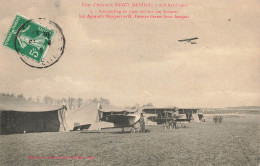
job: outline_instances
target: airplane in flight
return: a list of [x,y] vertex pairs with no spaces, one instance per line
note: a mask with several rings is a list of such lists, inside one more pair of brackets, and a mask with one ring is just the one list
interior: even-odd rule
[[193,37],[195,38],[190,38],[179,40],[177,41],[182,42],[187,42],[191,44],[198,44],[192,40],[196,40],[200,38],[196,37]]

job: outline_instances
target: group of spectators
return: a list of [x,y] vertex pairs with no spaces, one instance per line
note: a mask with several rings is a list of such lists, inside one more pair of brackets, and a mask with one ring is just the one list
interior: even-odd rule
[[173,128],[177,129],[177,120],[178,118],[176,114],[172,114],[174,115],[172,116],[168,119],[166,119],[166,121],[164,125],[164,128],[167,129],[173,129]]
[[[172,117],[171,115],[169,119],[166,119],[166,121],[164,127],[166,129],[177,129],[177,122],[178,116],[175,114],[174,113]],[[145,133],[146,131],[145,126],[145,122],[144,118],[143,113],[141,113],[139,122],[140,126],[140,132],[144,132]]]
[[214,116],[213,118],[213,122],[218,123],[222,123],[223,121],[223,116]]

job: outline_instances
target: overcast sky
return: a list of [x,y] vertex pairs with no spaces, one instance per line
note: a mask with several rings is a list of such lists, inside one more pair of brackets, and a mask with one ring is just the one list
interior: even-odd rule
[[[241,0],[179,0],[175,2],[187,3],[188,7],[179,10],[180,15],[190,15],[189,19],[182,20],[172,19],[127,19],[117,20],[101,19],[97,20],[79,19],[78,14],[87,14],[89,9],[81,7],[81,2],[95,2],[82,0],[58,1],[24,1],[20,3],[8,0],[1,0],[0,13],[0,40],[2,44],[16,14],[19,13],[29,18],[45,17],[57,23],[63,30],[66,40],[65,52],[60,61],[51,67],[42,70],[31,68],[23,63],[15,52],[2,46],[0,48],[0,92],[8,92],[21,93],[32,97],[48,95],[55,97],[68,96],[90,98],[103,96],[110,99],[113,105],[121,106],[132,105],[136,103],[143,104],[151,102],[156,106],[203,107],[217,107],[251,105],[260,105],[260,0],[247,1]],[[191,37],[199,37],[198,44],[181,43],[177,40]],[[147,0],[147,2],[158,2],[154,0]],[[109,3],[113,0],[103,2]],[[169,2],[164,0],[159,2]]]

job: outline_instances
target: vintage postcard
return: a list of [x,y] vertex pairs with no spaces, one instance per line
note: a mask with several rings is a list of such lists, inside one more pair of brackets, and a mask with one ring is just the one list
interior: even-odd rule
[[215,1],[209,0],[123,0],[32,0],[16,1],[0,0],[0,122],[0,165],[143,165],[210,166],[226,165],[230,166],[259,165],[260,72],[260,1],[224,0]]

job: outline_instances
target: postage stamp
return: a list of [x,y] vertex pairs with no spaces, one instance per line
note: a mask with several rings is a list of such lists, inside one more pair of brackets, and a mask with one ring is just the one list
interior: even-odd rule
[[19,15],[16,15],[16,16],[12,25],[8,33],[3,45],[24,55],[39,63],[40,62],[41,62],[43,57],[46,52],[47,48],[54,36],[54,31],[34,22],[35,21],[29,20]]
[[64,52],[65,46],[65,38],[62,29],[58,24],[53,21],[44,18],[28,19],[27,18],[17,14],[7,35],[3,44],[3,46],[15,51],[20,55],[20,59],[27,65],[31,67],[41,69],[49,67],[59,61]]

